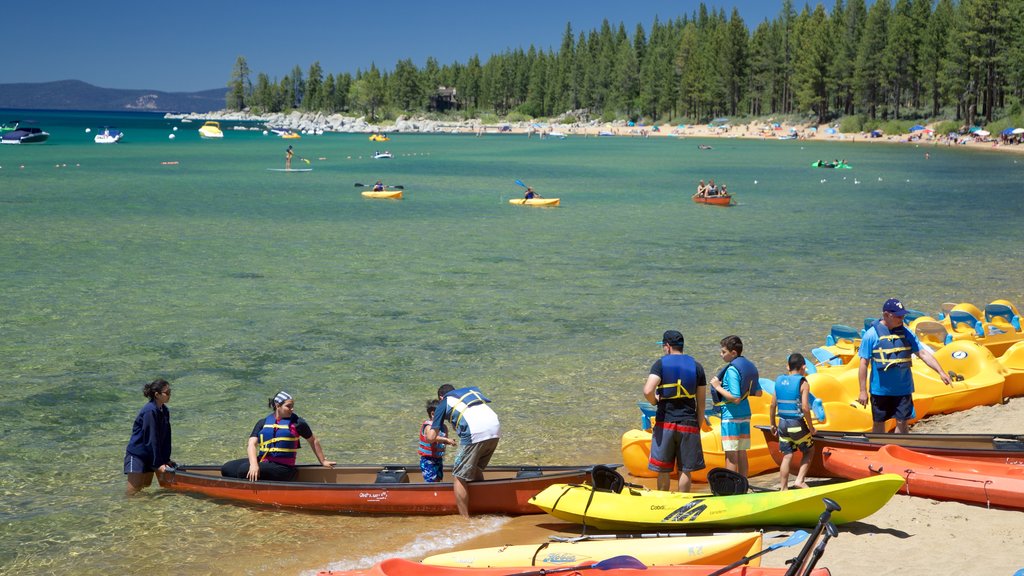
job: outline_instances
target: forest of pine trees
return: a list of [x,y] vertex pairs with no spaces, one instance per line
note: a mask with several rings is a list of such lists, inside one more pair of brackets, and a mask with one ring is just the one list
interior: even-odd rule
[[358,114],[377,119],[436,111],[434,97],[442,86],[457,90],[453,114],[469,118],[491,114],[512,119],[546,118],[584,109],[589,119],[702,122],[718,116],[798,115],[822,123],[853,114],[872,119],[951,118],[964,123],[989,122],[998,117],[1020,115],[1024,91],[1024,0],[877,0],[867,7],[865,0],[836,0],[830,10],[819,4],[796,11],[791,0],[783,0],[779,15],[750,29],[734,8],[730,14],[701,7],[693,14],[629,31],[605,21],[599,30],[575,31],[568,23],[558,49],[516,48],[481,61],[479,57],[442,66],[432,56],[421,69],[409,59],[399,60],[390,72],[371,66],[355,73],[325,74],[318,61],[304,71],[298,65],[280,81],[260,72],[253,81],[244,57],[238,57],[228,87],[226,108],[266,112],[299,111]]

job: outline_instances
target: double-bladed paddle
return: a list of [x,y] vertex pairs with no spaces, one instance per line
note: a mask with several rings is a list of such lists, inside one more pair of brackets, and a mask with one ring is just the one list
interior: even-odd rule
[[800,573],[800,569],[818,538],[830,523],[830,519],[832,512],[841,510],[841,506],[836,502],[829,498],[822,498],[826,509],[819,517],[818,522],[809,538],[797,556],[792,560],[789,568],[786,572],[784,576],[796,576]]
[[707,575],[710,576],[720,576],[741,565],[747,564],[752,560],[779,548],[792,546],[805,541],[808,537],[809,533],[802,530],[797,530],[790,537],[783,541],[769,546],[754,554],[744,557]]
[[626,555],[619,555],[593,564],[559,567],[547,569],[542,569],[531,571],[512,573],[506,576],[543,576],[550,574],[564,572],[580,571],[590,569],[604,570],[625,569],[646,569],[646,565],[634,557]]
[[[400,185],[393,185],[391,186],[385,186],[386,189],[391,189],[404,190],[404,186]],[[367,185],[360,183],[355,183],[353,187],[370,188],[374,185]]]

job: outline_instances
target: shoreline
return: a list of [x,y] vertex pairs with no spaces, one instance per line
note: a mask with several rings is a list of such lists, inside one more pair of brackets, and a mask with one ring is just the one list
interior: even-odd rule
[[208,120],[255,123],[249,130],[263,130],[264,126],[293,130],[304,134],[341,133],[440,133],[484,135],[488,134],[525,135],[529,138],[556,139],[571,137],[686,138],[778,140],[828,142],[908,144],[936,148],[954,148],[995,151],[1024,154],[1024,142],[1004,143],[998,138],[961,135],[954,138],[928,131],[873,137],[868,132],[840,133],[827,124],[817,125],[752,121],[746,124],[730,125],[657,125],[653,126],[629,125],[626,121],[561,123],[555,122],[510,122],[484,123],[479,119],[459,121],[445,121],[401,116],[389,125],[368,123],[365,118],[332,114],[292,112],[261,115],[221,110],[207,113],[165,114],[163,118],[197,122]]

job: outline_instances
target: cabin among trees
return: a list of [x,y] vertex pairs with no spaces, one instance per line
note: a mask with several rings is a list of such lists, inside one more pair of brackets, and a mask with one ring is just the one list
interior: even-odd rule
[[446,112],[452,110],[458,109],[457,92],[457,88],[451,87],[440,86],[435,93],[431,95],[428,110],[435,112]]

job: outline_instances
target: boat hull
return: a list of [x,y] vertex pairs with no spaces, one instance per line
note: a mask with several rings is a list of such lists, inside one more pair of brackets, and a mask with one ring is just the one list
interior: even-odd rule
[[830,447],[822,450],[822,460],[827,468],[846,478],[870,478],[880,474],[893,472],[907,480],[900,492],[913,496],[922,496],[939,500],[947,500],[1013,509],[1024,509],[1024,466],[994,463],[930,455],[894,445],[887,445],[873,452]]
[[904,477],[894,474],[884,474],[875,477],[796,490],[760,492],[726,496],[658,491],[626,487],[621,493],[593,490],[588,486],[558,484],[548,487],[529,501],[541,509],[562,520],[594,527],[603,530],[673,530],[697,527],[761,527],[769,525],[810,527],[817,523],[822,511],[822,498],[828,497],[836,501],[842,509],[832,513],[831,522],[841,524],[860,520],[879,510],[904,483]]
[[526,199],[520,198],[518,199],[510,199],[508,203],[515,205],[520,205],[540,207],[549,206],[560,206],[560,198],[536,198]]
[[733,196],[729,195],[730,196],[719,196],[703,197],[693,196],[692,199],[695,203],[718,206],[729,206],[734,205],[733,200]]
[[[431,556],[423,559],[423,565],[480,568],[535,566],[548,567],[562,566],[599,561],[621,555],[633,556],[648,566],[699,564],[727,564],[762,550],[762,535],[758,532],[701,536],[689,536],[646,538],[596,539],[573,542],[546,542],[541,544],[515,545],[459,551]],[[758,558],[752,564],[758,565]]]
[[365,191],[361,192],[362,196],[369,198],[390,199],[401,199],[404,193],[400,190],[386,190],[384,191]]
[[[221,477],[219,465],[183,466],[159,477],[160,485],[165,489],[190,493],[249,505],[355,514],[443,515],[457,513],[452,482],[428,483],[420,481],[418,465],[385,467],[389,469],[402,469],[418,480],[405,483],[380,481],[384,467],[377,465],[340,466],[330,469],[319,466],[300,466],[295,482],[253,482],[243,479]],[[529,499],[546,487],[559,482],[583,482],[589,478],[590,467],[556,466],[540,467],[492,466],[485,471],[486,480],[469,483],[470,512],[477,514],[502,514],[515,515],[540,513],[539,509],[529,503]],[[383,473],[385,481],[401,472],[393,474]],[[445,472],[445,478],[452,478],[450,468]]]
[[[400,558],[392,558],[381,562],[368,569],[344,571],[319,571],[316,576],[508,576],[515,573],[537,574],[537,568],[526,567],[514,568],[469,568],[430,566]],[[660,566],[641,569],[619,568],[607,571],[615,576],[705,576],[723,567],[719,565],[693,565],[689,566]],[[784,576],[789,568],[783,567],[776,568],[741,566],[727,572],[728,576]],[[826,568],[816,568],[811,572],[811,576],[831,576],[830,571]],[[566,574],[575,574],[578,572],[566,571]],[[589,568],[585,564],[580,570]]]

